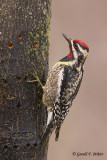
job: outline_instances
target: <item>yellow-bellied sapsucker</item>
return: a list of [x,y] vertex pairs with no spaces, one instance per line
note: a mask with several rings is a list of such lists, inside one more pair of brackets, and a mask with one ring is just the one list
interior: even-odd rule
[[44,91],[43,96],[43,102],[47,107],[48,112],[48,116],[47,125],[49,125],[51,121],[52,123],[53,121],[55,128],[56,138],[54,139],[58,140],[59,134],[60,129],[63,122],[66,116],[67,115],[72,104],[73,99],[74,99],[78,92],[82,80],[83,74],[84,69],[83,68],[84,63],[87,57],[89,52],[89,48],[87,45],[87,44],[80,40],[73,40],[69,38],[64,34],[63,35],[67,41],[68,41],[70,50],[69,54],[65,57],[63,58],[54,65],[52,69],[49,73],[46,83],[46,84],[43,88]]

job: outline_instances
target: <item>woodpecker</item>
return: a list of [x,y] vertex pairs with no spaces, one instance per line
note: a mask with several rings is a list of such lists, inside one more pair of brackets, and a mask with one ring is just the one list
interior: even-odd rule
[[73,99],[75,98],[77,94],[80,87],[83,76],[84,68],[84,63],[89,53],[89,48],[87,44],[80,40],[73,40],[64,34],[63,35],[64,37],[67,41],[69,45],[69,54],[60,60],[53,66],[51,71],[49,72],[47,80],[45,85],[43,88],[43,103],[47,106],[48,116],[47,125],[48,125],[52,122],[54,123],[56,136],[55,140],[57,141],[58,139],[61,126],[66,116],[67,115],[72,104]]

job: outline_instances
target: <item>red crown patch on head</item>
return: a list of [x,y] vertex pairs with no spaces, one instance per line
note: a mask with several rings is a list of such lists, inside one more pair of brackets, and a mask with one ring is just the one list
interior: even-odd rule
[[84,47],[89,49],[88,45],[84,42],[80,40],[73,40],[73,42],[77,43],[83,46]]

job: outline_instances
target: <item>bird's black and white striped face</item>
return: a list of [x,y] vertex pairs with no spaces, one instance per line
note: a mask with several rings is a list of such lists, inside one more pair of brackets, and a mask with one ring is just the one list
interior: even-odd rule
[[89,52],[89,48],[87,44],[84,42],[80,40],[73,40],[70,38],[69,38],[64,34],[63,33],[64,38],[68,41],[70,50],[70,52],[67,56],[68,58],[72,58],[72,60],[78,60],[80,64],[81,63],[85,63],[84,62],[87,57]]
[[80,40],[73,40],[73,42],[71,42],[74,48],[74,54],[77,58],[78,56],[78,60],[81,62],[86,60],[85,59],[87,58],[89,52],[89,48],[87,44],[84,42]]

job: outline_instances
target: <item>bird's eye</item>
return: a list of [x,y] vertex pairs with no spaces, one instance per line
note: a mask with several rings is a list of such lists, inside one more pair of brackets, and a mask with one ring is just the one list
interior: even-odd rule
[[76,50],[78,50],[78,46],[77,43],[74,43],[74,46]]

